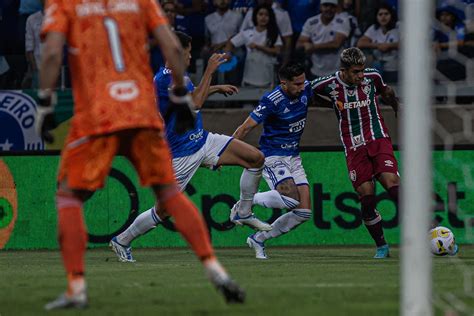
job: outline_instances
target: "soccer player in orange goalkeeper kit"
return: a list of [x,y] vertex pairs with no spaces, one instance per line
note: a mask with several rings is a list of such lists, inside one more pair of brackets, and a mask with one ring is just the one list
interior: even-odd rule
[[74,114],[66,143],[61,156],[56,197],[59,226],[58,238],[68,282],[67,291],[44,307],[48,310],[63,308],[85,308],[88,304],[85,276],[84,259],[87,241],[87,233],[83,216],[83,204],[95,191],[103,186],[115,154],[125,155],[135,167],[142,185],[151,186],[160,205],[174,218],[177,229],[188,242],[202,263],[210,280],[228,302],[243,302],[245,294],[229,276],[216,258],[203,220],[195,206],[180,192],[176,184],[171,161],[171,155],[164,134],[163,122],[158,113],[154,98],[154,90],[146,42],[148,33],[153,33],[172,71],[173,83],[170,93],[170,110],[176,114],[177,120],[176,130],[181,133],[193,127],[194,117],[192,100],[183,82],[184,66],[182,49],[170,28],[163,12],[155,0],[126,0],[85,2],[80,0],[48,0],[42,32],[44,47],[41,58],[40,87],[38,94],[37,130],[47,142],[53,140],[50,130],[56,127],[54,108],[56,101],[54,90],[61,65],[63,46],[67,41],[74,99]]

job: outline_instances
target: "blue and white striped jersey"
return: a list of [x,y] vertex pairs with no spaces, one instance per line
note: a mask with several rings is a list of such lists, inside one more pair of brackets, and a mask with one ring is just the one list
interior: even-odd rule
[[312,94],[310,83],[306,80],[305,88],[297,98],[291,99],[284,93],[280,86],[276,87],[273,91],[264,95],[260,100],[259,104],[249,116],[258,123],[263,123],[263,131],[259,142],[261,150],[266,157],[273,156],[295,156],[299,154],[299,144],[306,122],[308,107]]
[[[166,126],[166,134],[173,158],[175,158],[192,155],[205,145],[208,134],[203,128],[201,113],[198,110],[195,128],[181,135],[176,134],[174,130],[176,119],[174,115],[165,122]],[[169,89],[172,79],[171,74],[171,70],[165,67],[161,67],[154,78],[154,83],[158,100],[158,105],[161,115],[164,116],[167,111],[169,104]],[[194,91],[194,86],[187,74],[185,77],[185,83],[187,88],[190,92]]]

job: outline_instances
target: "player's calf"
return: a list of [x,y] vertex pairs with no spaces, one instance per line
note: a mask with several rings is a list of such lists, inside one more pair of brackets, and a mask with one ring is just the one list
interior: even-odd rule
[[374,195],[365,195],[361,197],[361,209],[363,221],[369,233],[373,239],[377,247],[376,252],[374,258],[381,259],[389,257],[389,248],[385,239],[384,236],[382,224],[382,218],[378,211],[375,208],[376,201]]

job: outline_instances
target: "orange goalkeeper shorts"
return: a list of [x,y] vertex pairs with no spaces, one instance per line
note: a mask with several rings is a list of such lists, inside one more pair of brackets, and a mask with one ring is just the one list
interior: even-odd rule
[[170,150],[161,130],[155,129],[133,129],[116,132],[110,134],[93,136],[77,139],[68,143],[63,151],[59,170],[58,181],[61,182],[66,179],[69,188],[73,189],[93,191],[104,186],[105,180],[110,171],[113,158],[117,155],[123,155],[129,159],[135,168],[140,178],[141,184],[145,186],[175,184],[175,179]]

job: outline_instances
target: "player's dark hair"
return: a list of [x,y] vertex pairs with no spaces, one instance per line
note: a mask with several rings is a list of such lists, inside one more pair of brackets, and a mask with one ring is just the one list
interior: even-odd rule
[[358,65],[358,66],[365,65],[366,59],[365,55],[364,54],[359,48],[355,47],[349,47],[351,48],[344,49],[341,54],[340,57],[340,67],[344,69],[349,69],[351,66]]
[[162,0],[164,1],[160,1],[162,2],[160,3],[162,7],[167,4],[173,4],[176,8],[176,2],[173,0]]
[[280,80],[288,80],[290,81],[294,79],[294,77],[295,77],[299,76],[305,72],[305,69],[303,65],[299,63],[295,62],[290,62],[280,68],[278,73],[279,75]]
[[383,9],[388,11],[390,14],[390,20],[388,24],[387,25],[387,29],[388,31],[395,28],[398,20],[398,18],[396,10],[386,2],[383,2],[377,9],[375,13],[375,22],[374,24],[376,29],[380,28],[380,25],[377,19],[377,14],[378,16],[379,11]]
[[266,25],[267,31],[266,47],[267,46],[272,48],[277,40],[279,32],[274,11],[273,11],[272,7],[267,4],[261,4],[256,6],[253,10],[252,16],[252,20],[254,24],[255,28],[257,25],[257,15],[260,10],[263,9],[267,10],[269,16],[269,20],[267,26]]
[[189,47],[190,43],[191,45],[192,38],[188,35],[184,33],[179,31],[175,31],[175,35],[176,35],[182,47],[185,48]]

